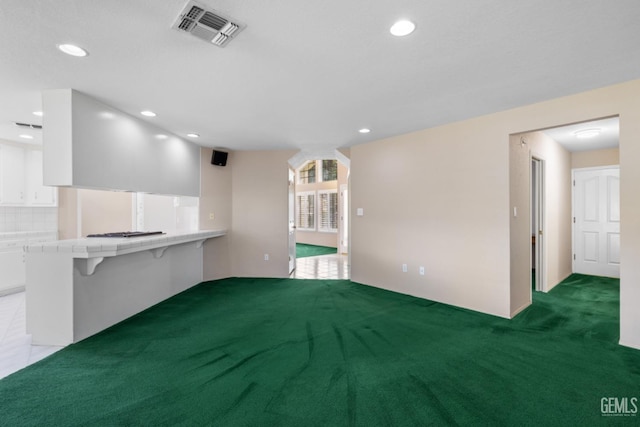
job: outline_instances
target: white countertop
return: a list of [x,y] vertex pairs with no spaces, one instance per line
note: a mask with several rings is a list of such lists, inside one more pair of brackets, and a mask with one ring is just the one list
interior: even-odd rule
[[0,232],[0,240],[8,240],[29,238],[38,237],[47,237],[51,235],[56,235],[57,231],[30,231],[8,232]]
[[226,235],[226,230],[203,230],[199,231],[169,232],[164,234],[124,238],[89,238],[61,240],[26,245],[24,251],[34,253],[68,253],[73,258],[87,258],[110,257],[148,250],[155,250],[159,253],[155,257],[162,256],[163,251],[170,246],[192,242],[196,242],[200,245],[207,239]]
[[57,239],[57,231],[28,231],[26,232],[0,232],[0,252],[4,253],[7,252],[22,252],[24,246],[30,244],[35,244],[48,241],[52,241]]

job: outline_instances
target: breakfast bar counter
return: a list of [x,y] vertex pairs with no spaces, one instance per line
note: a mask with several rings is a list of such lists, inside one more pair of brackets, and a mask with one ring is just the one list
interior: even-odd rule
[[42,345],[65,345],[80,341],[201,282],[203,271],[203,256],[202,245],[208,239],[226,235],[226,230],[205,230],[188,232],[176,232],[146,236],[113,238],[101,237],[56,241],[32,244],[25,247],[26,272],[26,301],[27,333],[32,334],[32,343]]

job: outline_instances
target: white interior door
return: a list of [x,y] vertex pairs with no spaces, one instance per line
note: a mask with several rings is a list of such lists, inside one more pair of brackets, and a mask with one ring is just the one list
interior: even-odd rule
[[288,203],[288,228],[289,236],[288,234],[289,254],[289,275],[296,269],[296,237],[295,232],[296,228],[295,223],[295,172],[289,169]]
[[584,274],[611,277],[620,277],[620,219],[619,166],[608,168],[574,170],[573,202],[574,272]]

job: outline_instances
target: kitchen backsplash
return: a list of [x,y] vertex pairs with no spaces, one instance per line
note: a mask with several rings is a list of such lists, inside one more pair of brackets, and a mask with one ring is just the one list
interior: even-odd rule
[[42,231],[57,231],[58,226],[57,215],[57,207],[0,207],[0,232]]

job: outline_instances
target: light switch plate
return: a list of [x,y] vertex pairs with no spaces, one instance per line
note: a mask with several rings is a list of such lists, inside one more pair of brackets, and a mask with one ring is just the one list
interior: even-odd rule
[[357,208],[356,213],[357,216],[363,216],[364,214],[364,209],[362,208]]

